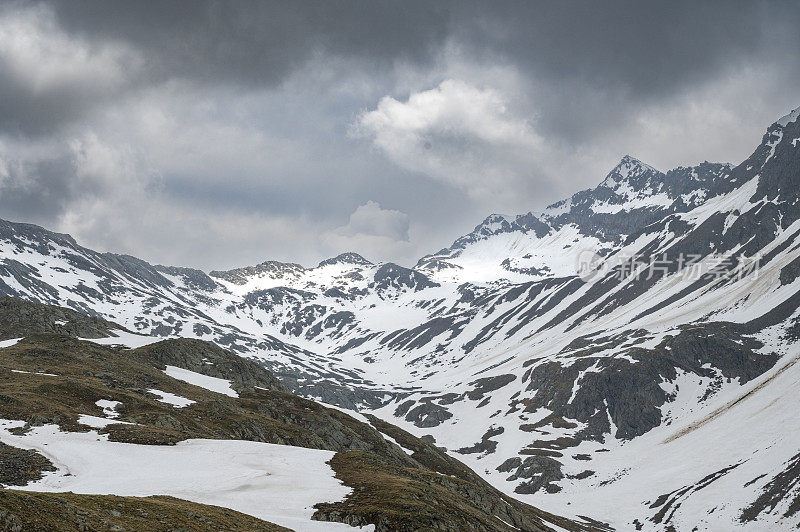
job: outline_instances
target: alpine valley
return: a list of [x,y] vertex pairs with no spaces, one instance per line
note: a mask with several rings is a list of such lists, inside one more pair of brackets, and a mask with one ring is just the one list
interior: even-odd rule
[[[374,264],[357,253],[345,253],[312,267],[272,261],[228,271],[205,271],[151,264],[130,256],[96,252],[79,245],[72,237],[27,224],[0,220],[0,295],[7,296],[0,321],[0,377],[0,440],[32,460],[49,460],[22,490],[118,495],[126,509],[131,496],[170,495],[206,505],[207,520],[235,519],[217,506],[298,530],[313,529],[314,519],[385,530],[791,530],[800,525],[800,123],[800,108],[770,125],[757,149],[741,165],[706,163],[662,172],[626,155],[595,189],[581,191],[541,211],[514,216],[492,215],[447,248],[421,258],[412,269],[391,263]],[[92,455],[122,469],[206,468],[197,456],[230,455],[230,460],[207,469],[208,484],[224,484],[216,495],[203,496],[165,481],[126,490],[105,477],[101,466],[86,465]],[[274,513],[256,499],[292,472],[315,487],[295,487],[316,509],[303,518],[276,504]],[[248,477],[259,459],[276,468],[269,482]],[[428,521],[402,515],[413,501]],[[30,492],[7,489],[0,498],[0,525],[4,500]],[[177,452],[171,457],[151,451],[158,442]],[[178,499],[156,498],[146,504],[177,505]]]

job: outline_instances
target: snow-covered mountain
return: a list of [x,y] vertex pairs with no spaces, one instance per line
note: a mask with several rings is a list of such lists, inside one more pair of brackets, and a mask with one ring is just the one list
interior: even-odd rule
[[[0,294],[68,306],[149,335],[195,337],[211,341],[265,365],[296,394],[373,413],[447,448],[503,491],[564,516],[582,512],[624,530],[726,530],[741,526],[791,528],[800,524],[800,424],[796,417],[800,346],[800,109],[772,123],[754,153],[739,165],[708,163],[661,172],[627,155],[596,188],[579,192],[539,212],[514,216],[492,215],[448,248],[424,257],[412,269],[390,263],[376,264],[349,252],[311,267],[268,261],[253,267],[211,272],[151,265],[136,258],[88,250],[69,237],[24,224],[0,221]],[[572,510],[575,499],[586,503]]]

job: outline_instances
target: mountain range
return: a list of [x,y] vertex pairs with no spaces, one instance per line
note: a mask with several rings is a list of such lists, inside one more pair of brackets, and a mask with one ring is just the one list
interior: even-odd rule
[[[800,525],[800,423],[797,419],[800,336],[800,108],[771,124],[753,153],[739,165],[709,162],[662,172],[628,155],[597,185],[539,211],[513,216],[493,214],[448,247],[421,258],[413,267],[372,262],[351,251],[310,266],[272,261],[227,271],[208,271],[152,264],[128,255],[97,252],[81,246],[71,237],[28,224],[0,220],[0,295],[74,310],[90,319],[112,322],[122,336],[195,339],[209,342],[268,371],[283,392],[366,415],[459,458],[499,491],[583,525],[631,530],[793,529]],[[79,337],[67,321],[50,332]]]

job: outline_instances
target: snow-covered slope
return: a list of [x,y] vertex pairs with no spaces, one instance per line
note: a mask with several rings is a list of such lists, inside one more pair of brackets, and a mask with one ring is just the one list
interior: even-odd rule
[[[191,501],[230,508],[299,531],[355,530],[347,524],[312,521],[313,506],[322,501],[343,499],[351,490],[334,478],[334,472],[326,463],[335,452],[256,442],[229,440],[187,440],[172,446],[141,445],[108,441],[108,436],[92,431],[86,433],[63,432],[53,425],[39,427],[22,436],[15,436],[7,431],[22,426],[25,422],[0,421],[0,442],[20,448],[37,450],[59,468],[57,472],[20,489],[42,492],[71,492],[85,494],[111,494],[129,496],[168,495]],[[367,527],[360,530],[371,530],[375,527]]]
[[[627,155],[596,188],[580,192],[539,212],[515,216],[493,215],[444,250],[422,258],[414,268],[372,263],[352,252],[309,267],[273,262],[212,274],[182,268],[153,266],[132,257],[96,253],[80,246],[69,237],[24,224],[0,222],[0,293],[65,305],[112,319],[135,331],[156,336],[181,335],[207,339],[258,361],[275,372],[295,392],[330,403],[373,412],[419,435],[429,435],[508,493],[569,514],[568,501],[593,489],[609,497],[630,494],[622,511],[604,516],[615,526],[666,529],[670,524],[695,521],[708,530],[756,521],[782,527],[800,522],[800,516],[784,502],[797,500],[796,485],[787,486],[780,503],[755,511],[800,451],[789,419],[795,399],[779,390],[790,370],[768,379],[793,356],[800,333],[800,124],[795,111],[771,125],[753,154],[739,165],[708,163],[661,172]],[[766,378],[758,392],[682,437],[663,444],[678,427],[695,424]],[[733,447],[718,442],[738,430],[736,416],[748,417],[747,431],[776,431],[767,448],[750,438],[739,438]],[[657,497],[675,492],[681,495],[659,519]],[[711,461],[709,449],[683,447],[685,440],[722,449]],[[657,477],[658,455],[677,461]],[[730,474],[718,472],[744,459]],[[753,404],[770,415],[755,416]]]

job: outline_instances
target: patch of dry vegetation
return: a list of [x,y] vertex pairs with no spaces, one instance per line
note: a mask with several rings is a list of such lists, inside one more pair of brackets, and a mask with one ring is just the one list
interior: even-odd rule
[[45,532],[80,531],[155,532],[198,531],[285,532],[289,529],[225,508],[200,504],[163,496],[141,498],[104,495],[80,495],[69,493],[40,493],[11,490],[0,490],[0,531]]

